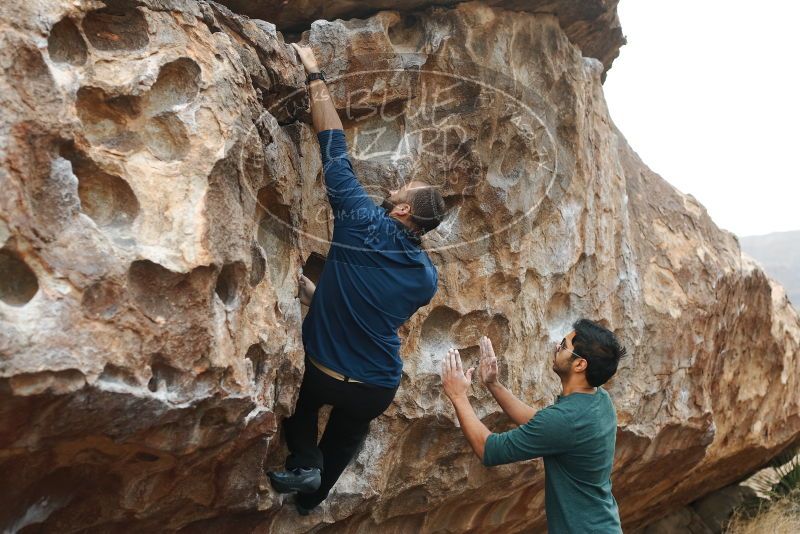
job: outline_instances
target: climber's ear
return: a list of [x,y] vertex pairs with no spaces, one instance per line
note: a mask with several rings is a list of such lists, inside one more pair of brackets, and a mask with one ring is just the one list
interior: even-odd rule
[[406,216],[410,214],[411,207],[408,203],[402,202],[395,205],[392,211],[393,214],[400,216]]

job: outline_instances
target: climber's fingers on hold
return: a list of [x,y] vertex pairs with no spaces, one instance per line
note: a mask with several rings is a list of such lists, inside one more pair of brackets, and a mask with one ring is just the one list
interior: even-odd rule
[[295,43],[290,43],[295,50],[304,67],[308,69],[311,68],[316,68],[316,61],[313,50],[310,46],[301,46]]

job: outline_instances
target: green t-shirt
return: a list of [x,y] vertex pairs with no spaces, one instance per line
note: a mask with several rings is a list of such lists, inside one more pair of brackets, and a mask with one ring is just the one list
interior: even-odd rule
[[612,494],[610,477],[614,455],[617,421],[615,409],[607,392],[600,387],[595,394],[577,393],[558,397],[555,404],[541,410],[523,426],[500,434],[491,434],[486,441],[483,460],[484,465],[490,466],[543,457],[545,469],[545,497],[548,531],[552,533],[620,533],[621,529],[617,504]]

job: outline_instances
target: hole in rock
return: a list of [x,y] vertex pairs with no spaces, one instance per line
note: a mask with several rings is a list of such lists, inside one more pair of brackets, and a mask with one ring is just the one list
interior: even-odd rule
[[139,97],[126,95],[116,96],[110,96],[101,89],[93,87],[81,87],[77,93],[76,109],[79,117],[84,126],[84,133],[87,139],[94,144],[101,144],[122,151],[130,151],[138,149],[141,145],[136,133],[129,130],[129,123],[141,113],[141,101]]
[[240,262],[225,264],[218,275],[215,291],[225,305],[230,305],[236,301],[240,291],[246,272],[244,265]]
[[160,316],[168,320],[173,319],[172,314],[180,311],[183,303],[191,296],[186,293],[191,290],[187,274],[174,272],[148,260],[137,260],[131,264],[128,274],[128,286],[135,300],[142,308],[145,313],[151,316]]
[[187,323],[203,316],[213,294],[211,290],[216,280],[214,269],[207,266],[197,267],[189,273],[180,273],[174,272],[148,260],[135,260],[128,270],[128,289],[136,302],[144,313],[152,319],[162,318],[173,323]]
[[141,112],[141,102],[139,97],[130,95],[123,95],[113,96],[109,95],[103,90],[99,88],[88,86],[84,86],[79,89],[77,93],[77,105],[79,113],[84,112],[88,118],[99,120],[108,119],[120,122],[130,117],[137,117]]
[[22,306],[28,303],[35,295],[39,288],[37,277],[30,268],[17,253],[4,247],[0,251],[0,300],[12,306]]
[[266,271],[266,261],[263,250],[257,242],[253,242],[251,245],[251,267],[249,283],[251,287],[254,287],[260,283],[264,276]]
[[61,63],[68,63],[72,65],[81,65],[85,63],[87,58],[87,46],[83,38],[78,29],[72,20],[68,18],[64,18],[53,26],[48,39],[48,51],[50,56],[53,61]]
[[126,181],[118,176],[107,173],[98,167],[91,159],[77,152],[67,152],[62,155],[71,161],[73,172],[78,179],[78,191],[82,211],[92,218],[99,227],[119,227],[130,226],[133,221],[139,213],[139,203],[133,191]]
[[200,66],[190,58],[180,58],[162,66],[156,81],[147,95],[147,106],[151,113],[170,110],[175,106],[188,103],[196,97],[199,91],[201,75]]
[[398,52],[415,52],[421,49],[425,42],[425,34],[420,20],[415,15],[402,15],[398,21],[388,28],[388,36],[391,43],[396,48]]
[[248,350],[245,357],[251,361],[254,372],[256,382],[260,381],[266,371],[267,356],[266,354],[259,344],[252,344]]
[[282,223],[267,215],[259,223],[257,234],[257,240],[267,256],[266,263],[272,285],[278,290],[285,284],[290,267],[292,254],[290,243],[291,237],[291,230]]
[[124,385],[132,387],[138,387],[139,383],[134,374],[134,373],[127,369],[110,363],[107,363],[104,367],[102,372],[98,380],[102,382],[110,383],[120,385]]
[[260,189],[257,194],[257,204],[262,217],[276,218],[287,227],[291,225],[290,207],[284,202],[281,196],[276,189],[274,185],[266,186]]
[[162,391],[172,393],[176,391],[180,385],[182,376],[182,372],[169,364],[161,354],[155,354],[152,359],[151,368],[152,376],[148,383],[148,389],[152,392],[157,392]]
[[450,334],[451,330],[460,317],[458,312],[446,306],[436,306],[423,322],[421,330],[421,337],[424,342],[434,346],[442,344],[446,344],[450,342]]
[[157,158],[164,161],[179,160],[186,156],[191,146],[185,125],[175,113],[164,113],[154,117],[145,124],[144,131],[144,136],[147,147]]
[[137,452],[133,458],[134,461],[139,462],[155,462],[160,460],[160,457],[156,455],[144,452]]
[[257,196],[259,220],[257,231],[257,241],[266,254],[266,263],[272,285],[278,290],[285,287],[288,291],[291,286],[285,282],[289,272],[293,252],[292,245],[293,233],[290,223],[291,219],[288,206],[280,202],[277,192],[271,187],[264,187],[259,191]]
[[149,40],[147,21],[141,11],[123,1],[113,1],[106,0],[107,7],[90,12],[84,19],[82,25],[85,34],[90,42],[96,49],[113,51],[141,49],[148,44]]

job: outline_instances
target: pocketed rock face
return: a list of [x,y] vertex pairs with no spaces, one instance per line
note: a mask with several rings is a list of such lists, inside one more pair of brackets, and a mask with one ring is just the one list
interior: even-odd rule
[[[800,434],[798,371],[800,321],[783,294],[740,250],[734,237],[716,228],[702,207],[646,168],[612,124],[603,99],[600,61],[584,58],[557,17],[469,4],[405,14],[383,12],[365,20],[317,22],[301,39],[314,46],[345,124],[355,168],[371,193],[416,177],[442,187],[451,215],[425,242],[440,272],[439,293],[402,330],[405,372],[395,403],[374,425],[366,444],[320,511],[302,519],[270,489],[261,467],[278,467],[285,455],[279,424],[291,411],[303,369],[296,273],[310,251],[325,252],[332,227],[322,183],[317,142],[308,123],[302,69],[274,26],[235,15],[220,5],[203,2],[32,2],[0,6],[2,21],[0,220],[0,467],[3,530],[82,531],[292,532],[535,531],[544,527],[542,465],[536,461],[485,470],[469,450],[438,387],[438,361],[451,345],[474,365],[479,335],[490,335],[500,356],[502,381],[537,408],[550,403],[559,386],[550,368],[550,348],[580,315],[602,319],[622,337],[631,354],[610,386],[620,420],[614,486],[626,529],[637,527],[752,472]],[[472,404],[496,431],[510,426],[484,389],[476,385]]]
[[[319,162],[301,166],[298,148],[312,139],[307,128],[283,127],[263,107],[302,86],[301,72],[283,41],[268,25],[238,18],[202,2],[149,7],[131,2],[42,2],[6,3],[2,8],[2,167],[0,330],[0,417],[1,525],[13,531],[41,521],[49,531],[126,529],[139,523],[153,530],[178,528],[223,510],[273,508],[276,498],[263,488],[262,463],[280,418],[288,413],[303,367],[297,328],[301,312],[294,298],[294,277],[303,249],[296,236],[286,231],[273,247],[254,256],[261,212],[302,214],[302,192],[293,186],[314,178]],[[269,204],[257,211],[257,200],[270,190]]]

